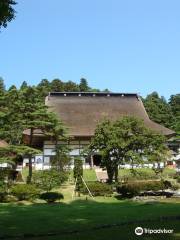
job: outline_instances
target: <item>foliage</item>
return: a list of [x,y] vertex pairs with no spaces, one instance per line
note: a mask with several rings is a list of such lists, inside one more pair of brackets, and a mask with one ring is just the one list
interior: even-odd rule
[[167,179],[169,180],[164,180],[163,182],[165,189],[179,190],[178,189],[180,188],[180,184],[179,184],[173,179]]
[[80,91],[85,92],[89,91],[90,89],[88,85],[87,80],[85,78],[81,78],[80,80],[80,84],[79,85]]
[[67,145],[60,144],[56,144],[55,147],[55,152],[56,154],[52,160],[51,163],[52,168],[53,168],[59,171],[65,171],[70,164],[71,159],[69,155],[69,151],[70,151]]
[[[44,102],[44,97],[47,96],[49,91],[79,91],[79,86],[84,87],[88,86],[88,82],[83,80],[79,85],[71,81],[65,82],[58,79],[55,79],[51,82],[44,78],[37,86],[30,86],[24,81],[19,90],[13,85],[7,91],[5,88],[4,83],[2,78],[0,78],[0,139],[6,140],[9,144],[14,146],[20,148],[23,142],[23,132],[25,129],[29,129],[29,137],[26,143],[31,149],[34,147],[33,142],[33,136],[36,129],[40,129],[45,136],[47,136],[56,142],[56,150],[57,154],[53,161],[57,163],[56,164],[57,168],[61,169],[65,167],[68,163],[70,159],[68,155],[68,149],[62,149],[63,146],[58,146],[58,140],[65,140],[66,130],[61,122],[54,113],[47,111],[47,107]],[[35,152],[26,151],[26,156],[29,160],[29,175],[26,182],[31,182],[32,172],[32,158]],[[17,155],[8,155],[6,154],[2,156],[2,161],[7,162],[7,161],[12,163],[16,159]],[[22,148],[22,152],[25,152],[23,149]],[[86,89],[81,89],[84,91]],[[25,146],[21,147],[25,148]]]
[[39,191],[34,185],[26,184],[18,184],[14,186],[11,189],[11,193],[18,198],[19,201],[23,200],[27,200],[37,197],[39,193]]
[[120,169],[119,172],[119,181],[128,182],[126,181],[139,180],[149,180],[157,178],[157,176],[154,171],[150,168],[136,168],[138,169],[133,169],[133,172],[132,169]]
[[28,156],[29,154],[33,155],[41,153],[41,151],[24,145],[9,145],[6,147],[1,147],[0,150],[0,163],[7,163],[14,167],[15,164],[18,159],[23,157],[24,156]]
[[4,202],[5,199],[7,195],[7,189],[5,181],[5,179],[7,175],[4,170],[5,169],[1,169],[0,172],[0,202]]
[[171,169],[171,168],[166,167],[163,169],[162,176],[166,178],[168,177],[171,178],[174,178],[176,174],[176,170],[175,169]]
[[[2,101],[2,106],[3,106],[0,110],[1,117],[0,126],[0,137],[16,147],[21,148],[22,152],[26,152],[25,156],[26,155],[29,159],[29,174],[28,181],[31,182],[32,170],[32,157],[35,151],[33,152],[28,150],[26,146],[21,146],[23,141],[23,132],[25,129],[29,129],[29,140],[27,143],[31,149],[33,146],[33,134],[36,129],[40,129],[45,135],[50,135],[52,138],[58,128],[59,137],[64,134],[62,124],[58,119],[55,114],[47,111],[47,108],[39,95],[37,87],[31,87],[24,83],[18,91],[14,85],[6,92],[2,92],[0,100]],[[27,151],[23,150],[25,147]],[[59,133],[61,129],[61,134]]]
[[159,97],[158,93],[156,92],[154,92],[150,94],[144,99],[143,100],[144,105],[148,114],[151,119],[152,120],[167,127],[174,129],[179,135],[180,131],[180,94],[172,95],[170,97],[169,102],[166,101],[164,97]]
[[[23,115],[23,119],[25,128],[30,129],[29,143],[27,144],[31,147],[33,143],[32,141],[33,139],[33,134],[35,129],[41,129],[42,132],[46,135],[50,135],[53,137],[57,130],[58,129],[59,136],[63,136],[63,129],[62,124],[58,119],[55,114],[47,111],[47,107],[41,100],[38,96],[37,88],[29,87],[25,88],[22,92],[22,101],[24,100],[22,109],[24,114]],[[32,172],[32,154],[29,154],[29,172],[28,181],[31,182]],[[61,130],[61,135],[60,133]]]
[[76,189],[75,189],[80,195],[80,190],[83,184],[82,182],[83,172],[83,163],[81,158],[80,157],[76,157],[75,159],[74,157],[74,171],[73,169],[74,176],[76,183]]
[[169,102],[170,105],[172,110],[173,114],[177,116],[180,116],[180,94],[175,94],[177,95],[171,95]]
[[173,129],[179,134],[180,134],[180,94],[175,94],[177,95],[171,95],[169,102],[169,104],[171,107],[173,113],[174,119],[174,121],[172,125]]
[[[111,185],[105,183],[97,182],[87,182],[87,185],[89,189],[93,196],[111,196],[113,192],[112,187]],[[81,192],[85,194],[89,192],[88,191],[86,187],[84,185],[83,188],[82,187]]]
[[153,92],[146,97],[143,102],[146,109],[151,120],[152,120],[167,127],[172,127],[173,115],[171,108],[163,97],[159,97],[158,93],[157,92]]
[[[62,91],[71,92],[80,92],[78,91],[85,92],[90,92],[88,91],[96,92],[100,92],[100,90],[89,87],[88,84],[87,80],[85,78],[81,78],[80,81],[80,83],[78,84],[72,81],[69,81],[65,82],[57,78],[55,80],[54,78],[51,82],[46,79],[42,79],[40,83],[38,84],[37,88],[40,95],[43,98],[48,95],[48,92],[64,92]],[[107,92],[110,90],[106,89],[104,90]]]
[[0,203],[3,202],[5,202],[7,197],[7,193],[1,190],[1,187],[0,189]]
[[64,198],[63,194],[56,192],[45,192],[47,193],[43,193],[40,195],[40,199],[42,199],[46,201],[48,203],[52,203],[56,201]]
[[60,172],[54,169],[49,169],[51,170],[43,170],[34,172],[33,175],[32,182],[40,189],[47,192],[51,191],[52,189],[60,186],[63,182],[67,180],[67,173],[62,171]]
[[0,168],[0,192],[3,193],[8,193],[9,189],[13,183],[12,176],[13,178],[13,170],[10,168]]
[[11,21],[11,20],[15,18],[15,11],[12,6],[13,5],[14,5],[17,3],[13,0],[1,0],[0,3],[0,27],[5,27],[5,28],[7,27],[7,23]]
[[106,168],[108,174],[109,182],[112,183],[114,177],[117,182],[118,180],[118,166],[123,164],[125,162],[129,162],[132,166],[136,163],[159,162],[166,160],[167,152],[167,148],[165,145],[165,138],[161,135],[151,130],[146,128],[143,121],[139,119],[132,117],[124,117],[114,122],[109,121],[111,120],[105,120],[96,127],[95,134],[89,147],[89,152],[95,152],[100,151],[102,157],[101,166]]
[[130,182],[117,186],[117,192],[121,194],[122,194],[123,197],[132,197],[140,194],[140,192],[149,191],[154,191],[163,190],[165,187],[164,183],[161,181],[133,181],[135,182]]

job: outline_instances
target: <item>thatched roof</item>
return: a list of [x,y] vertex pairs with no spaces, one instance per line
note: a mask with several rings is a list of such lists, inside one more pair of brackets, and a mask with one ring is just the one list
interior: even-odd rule
[[46,105],[49,107],[50,111],[56,112],[60,119],[62,120],[69,130],[69,136],[93,136],[96,127],[99,122],[106,118],[113,120],[117,119],[124,116],[134,116],[144,120],[145,125],[149,128],[154,130],[167,136],[173,135],[175,133],[169,129],[150,120],[141,100],[137,94],[115,93],[81,93],[83,92],[73,93],[63,92],[59,93],[50,93],[46,98]]

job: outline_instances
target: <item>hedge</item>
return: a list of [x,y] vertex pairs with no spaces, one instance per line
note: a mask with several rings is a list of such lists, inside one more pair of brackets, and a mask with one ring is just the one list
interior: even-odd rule
[[[99,182],[88,182],[86,183],[93,196],[111,196],[113,192],[112,186],[108,184]],[[82,189],[81,188],[81,193],[87,194],[88,192],[87,188],[84,185]]]
[[157,191],[165,189],[165,185],[164,182],[160,181],[137,181],[135,182],[130,182],[123,184],[117,186],[117,192],[121,194],[122,194],[123,197],[131,197],[139,195],[141,192],[152,191]]

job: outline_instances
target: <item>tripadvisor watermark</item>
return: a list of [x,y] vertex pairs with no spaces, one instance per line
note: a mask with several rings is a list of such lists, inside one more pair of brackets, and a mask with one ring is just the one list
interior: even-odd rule
[[135,234],[141,236],[139,235],[146,234],[172,234],[174,230],[172,229],[168,229],[162,228],[164,229],[160,228],[156,229],[144,228],[140,227],[136,227],[135,230]]

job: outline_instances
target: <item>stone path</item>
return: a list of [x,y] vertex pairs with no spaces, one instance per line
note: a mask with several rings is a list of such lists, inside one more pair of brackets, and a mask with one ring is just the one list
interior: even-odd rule
[[95,168],[95,170],[96,176],[98,181],[102,182],[106,182],[108,178],[107,171],[105,170],[100,169],[102,168]]

